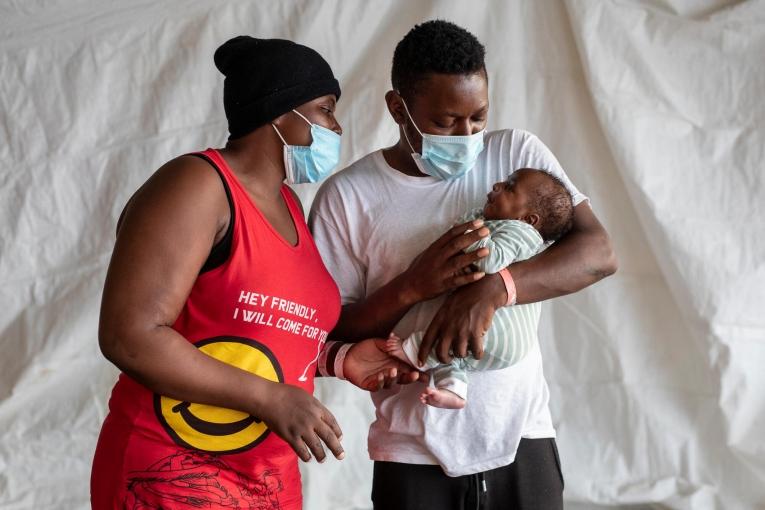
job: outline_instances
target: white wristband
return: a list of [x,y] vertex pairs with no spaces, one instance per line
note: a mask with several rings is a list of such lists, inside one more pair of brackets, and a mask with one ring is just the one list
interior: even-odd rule
[[335,358],[334,367],[335,377],[341,380],[346,380],[344,373],[344,361],[348,351],[352,348],[354,344],[350,343],[345,344],[339,349]]

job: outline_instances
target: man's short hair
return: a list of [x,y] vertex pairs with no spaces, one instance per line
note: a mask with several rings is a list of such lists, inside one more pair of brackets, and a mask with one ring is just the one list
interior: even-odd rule
[[466,30],[450,22],[442,20],[432,20],[414,26],[398,44],[394,52],[391,75],[393,88],[406,97],[411,97],[417,93],[417,83],[431,73],[468,75],[480,72],[486,73],[484,60],[485,49],[475,36]]

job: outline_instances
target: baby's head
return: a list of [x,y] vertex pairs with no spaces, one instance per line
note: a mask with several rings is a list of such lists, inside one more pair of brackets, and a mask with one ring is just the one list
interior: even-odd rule
[[506,181],[496,183],[488,195],[488,199],[484,207],[484,218],[488,220],[513,219],[524,221],[537,229],[544,241],[554,241],[558,239],[570,229],[573,223],[573,206],[572,197],[560,180],[554,176],[541,170],[525,168],[513,172]]

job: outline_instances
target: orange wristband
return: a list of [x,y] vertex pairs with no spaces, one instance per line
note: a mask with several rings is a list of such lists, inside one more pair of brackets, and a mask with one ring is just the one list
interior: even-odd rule
[[507,293],[507,302],[504,306],[510,306],[515,304],[516,300],[516,288],[512,277],[508,269],[504,268],[498,273],[501,277],[504,283]]

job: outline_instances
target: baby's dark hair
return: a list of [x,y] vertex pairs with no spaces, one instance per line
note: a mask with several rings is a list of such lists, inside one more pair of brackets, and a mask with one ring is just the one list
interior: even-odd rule
[[536,227],[545,242],[558,240],[573,227],[573,198],[561,180],[555,176],[541,170],[533,169],[522,169],[540,172],[546,176],[547,184],[534,189],[529,205],[533,213],[539,214],[540,224]]
[[484,59],[485,49],[475,36],[466,30],[450,22],[442,20],[432,20],[414,26],[396,46],[393,57],[391,76],[393,88],[406,97],[410,97],[417,93],[416,84],[429,73],[470,75],[479,72],[486,74]]

